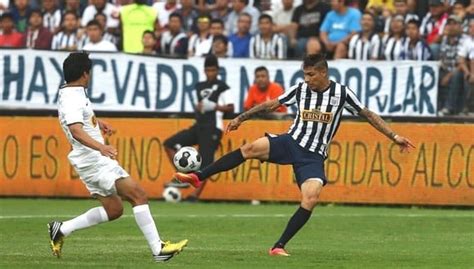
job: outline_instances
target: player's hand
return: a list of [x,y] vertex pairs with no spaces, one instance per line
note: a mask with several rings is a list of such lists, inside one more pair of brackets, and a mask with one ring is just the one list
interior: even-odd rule
[[103,145],[99,150],[102,155],[106,157],[108,157],[112,159],[116,159],[117,153],[118,155],[117,148],[116,150],[113,146],[107,145]]
[[412,142],[408,139],[404,137],[397,135],[396,135],[393,140],[400,148],[400,152],[402,153],[406,152],[410,152],[410,148],[415,148],[415,147]]
[[234,131],[238,129],[242,122],[239,118],[240,117],[237,117],[235,118],[228,123],[230,124],[228,124],[225,132],[226,134],[232,131]]
[[98,123],[99,123],[99,127],[103,134],[109,136],[113,135],[116,131],[112,126],[112,125],[105,121],[101,120],[99,120]]

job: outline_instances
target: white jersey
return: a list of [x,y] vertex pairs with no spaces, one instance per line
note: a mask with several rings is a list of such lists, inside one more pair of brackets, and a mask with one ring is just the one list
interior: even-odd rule
[[74,123],[83,123],[83,130],[91,137],[100,143],[104,144],[104,140],[101,134],[101,132],[85,88],[78,86],[69,87],[67,86],[59,89],[58,102],[58,115],[61,126],[68,140],[72,146],[72,151],[69,153],[68,157],[72,165],[77,168],[83,168],[96,164],[102,155],[97,151],[82,144],[73,137],[68,127],[70,125]]

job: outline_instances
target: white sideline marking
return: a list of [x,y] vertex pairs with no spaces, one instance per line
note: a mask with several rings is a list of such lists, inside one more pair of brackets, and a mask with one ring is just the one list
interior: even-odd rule
[[[474,214],[448,214],[444,215],[422,214],[409,213],[405,214],[360,214],[356,213],[352,214],[351,213],[341,214],[319,214],[315,213],[313,218],[336,217],[388,217],[411,218],[415,217],[438,218],[474,218]],[[287,218],[293,216],[290,214],[192,214],[174,215],[154,214],[154,217],[159,218],[229,218]],[[52,219],[59,218],[72,218],[78,215],[0,215],[0,219],[35,219],[48,218]],[[134,215],[122,215],[122,217],[129,218],[134,217]]]

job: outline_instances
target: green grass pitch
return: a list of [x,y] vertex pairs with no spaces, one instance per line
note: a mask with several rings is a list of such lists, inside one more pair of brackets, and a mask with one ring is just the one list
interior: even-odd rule
[[271,257],[267,255],[267,250],[279,236],[287,221],[296,208],[297,204],[269,204],[254,206],[247,204],[209,203],[190,204],[186,203],[174,204],[152,201],[151,208],[162,238],[172,240],[189,238],[189,246],[180,254],[165,264],[154,264],[146,242],[136,225],[129,205],[126,209],[124,217],[116,221],[76,232],[66,239],[61,260],[52,256],[49,249],[46,223],[53,219],[67,219],[97,205],[94,200],[0,199],[0,268],[241,268],[452,268],[474,268],[474,210],[369,207],[337,206],[323,206],[317,207],[310,221],[287,246],[292,257]]

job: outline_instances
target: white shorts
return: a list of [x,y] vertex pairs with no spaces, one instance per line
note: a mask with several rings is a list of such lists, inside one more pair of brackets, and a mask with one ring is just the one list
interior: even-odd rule
[[101,155],[98,159],[97,163],[93,165],[82,168],[75,168],[81,179],[84,183],[91,194],[92,195],[98,195],[106,197],[117,193],[115,186],[115,181],[122,178],[128,177],[129,175],[118,163],[117,161]]

